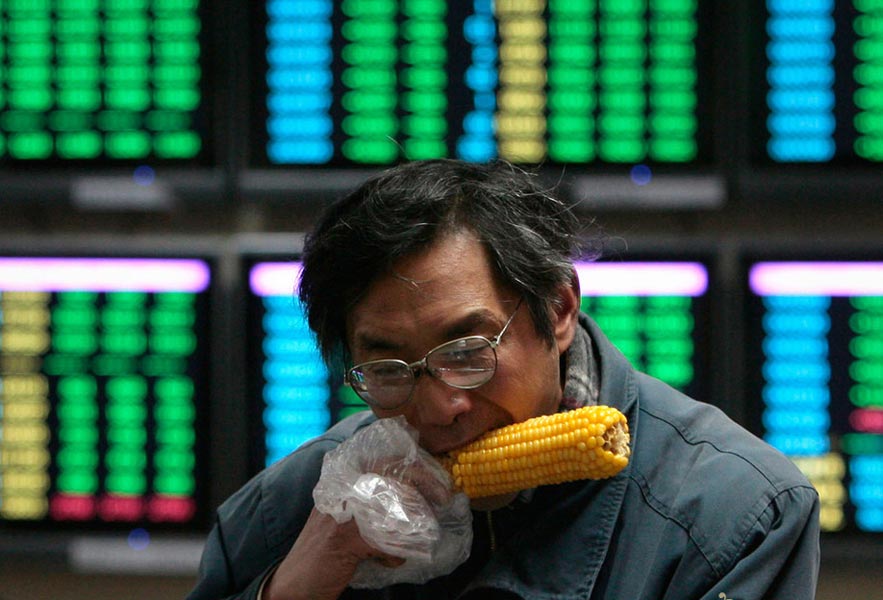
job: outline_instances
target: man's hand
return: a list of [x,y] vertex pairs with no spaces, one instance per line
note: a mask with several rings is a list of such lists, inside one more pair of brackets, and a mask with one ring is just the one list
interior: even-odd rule
[[263,595],[264,600],[296,600],[300,599],[323,600],[336,600],[350,582],[359,563],[364,560],[374,559],[389,567],[400,566],[405,560],[384,553],[370,546],[362,539],[354,519],[339,525],[332,517],[313,509],[300,535],[264,588]]

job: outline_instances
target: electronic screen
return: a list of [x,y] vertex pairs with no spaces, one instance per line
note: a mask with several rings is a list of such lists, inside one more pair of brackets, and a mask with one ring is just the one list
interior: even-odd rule
[[332,424],[357,411],[367,409],[366,405],[349,387],[342,385],[343,373],[328,373],[295,293],[301,267],[299,262],[281,262],[277,260],[252,264],[249,269],[249,390],[252,397],[261,399],[252,417],[253,445],[252,468],[259,469],[276,462],[306,441],[321,434]]
[[705,362],[709,343],[709,327],[708,268],[701,262],[672,261],[637,261],[607,262],[576,263],[582,297],[581,309],[596,321],[602,331],[638,370],[655,377],[699,400],[706,400],[710,390]]
[[177,258],[29,257],[0,257],[0,524],[20,523],[83,524],[118,523],[187,526],[204,517],[208,479],[206,467],[209,297],[210,267],[204,260]]
[[[295,261],[254,262],[249,268],[249,395],[263,399],[252,416],[252,469],[258,470],[280,459],[308,440],[324,432],[329,426],[354,412],[367,409],[366,405],[343,381],[343,373],[330,373],[322,360],[295,293],[301,266]],[[708,341],[708,276],[706,266],[697,262],[579,262],[576,266],[582,293],[582,308],[596,320],[609,338],[637,367],[700,399],[708,392],[707,369],[704,363]]]
[[566,0],[474,0],[454,3],[443,0],[299,0],[269,0],[255,4],[253,79],[255,87],[253,165],[384,165],[404,160],[450,157],[481,163],[497,157],[524,164],[648,163],[675,164],[709,163],[710,52],[709,4],[690,0],[601,0],[595,3]]
[[0,3],[0,165],[39,163],[57,166],[141,161],[183,163],[203,162],[207,155],[208,123],[204,93],[203,10],[198,0],[10,0]]
[[799,262],[753,262],[748,272],[749,295],[747,301],[748,350],[747,405],[752,411],[753,427],[766,441],[790,457],[818,489],[822,503],[821,524],[823,531],[883,532],[883,262],[847,261]]
[[833,0],[767,0],[754,29],[758,41],[753,62],[756,67],[752,76],[755,112],[754,157],[759,162],[865,164],[883,161],[883,15],[879,3],[866,0],[837,1]]

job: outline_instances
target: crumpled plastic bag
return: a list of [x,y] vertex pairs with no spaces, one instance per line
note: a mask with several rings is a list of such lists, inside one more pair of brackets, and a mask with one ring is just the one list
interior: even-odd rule
[[350,586],[354,588],[379,588],[398,583],[421,583],[449,573],[468,558],[472,541],[472,519],[468,498],[462,493],[454,492],[450,476],[434,457],[417,445],[417,432],[401,416],[377,420],[325,455],[319,481],[313,491],[316,510],[331,516],[340,524],[354,518],[361,535],[368,544],[389,554],[406,560],[399,567],[387,567],[375,560],[366,560],[359,564]]

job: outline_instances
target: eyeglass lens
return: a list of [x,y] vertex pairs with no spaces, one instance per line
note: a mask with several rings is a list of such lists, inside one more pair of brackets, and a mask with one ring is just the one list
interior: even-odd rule
[[[434,349],[425,358],[425,369],[435,377],[454,388],[469,389],[481,386],[492,378],[496,368],[496,355],[490,341],[482,337],[475,336],[452,341]],[[405,403],[409,398],[415,382],[415,375],[410,366],[400,360],[382,360],[363,364],[353,369],[350,373],[351,385],[368,402],[382,407],[393,408]]]

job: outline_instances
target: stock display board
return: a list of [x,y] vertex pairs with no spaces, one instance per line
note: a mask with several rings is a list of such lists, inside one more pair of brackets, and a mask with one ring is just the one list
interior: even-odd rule
[[710,389],[705,361],[707,355],[710,312],[708,294],[708,268],[700,262],[624,261],[620,262],[589,262],[576,264],[582,295],[581,309],[592,317],[612,343],[628,358],[635,368],[662,380],[696,399],[707,399]]
[[749,360],[747,406],[753,410],[755,430],[774,446],[794,460],[818,490],[822,501],[821,524],[823,531],[883,532],[883,262],[812,262],[753,262],[748,271],[749,294],[746,308],[748,331],[747,349]]
[[0,3],[0,164],[10,161],[82,164],[111,164],[123,161],[169,161],[188,164],[205,158],[209,123],[205,112],[201,9],[197,0],[6,0]]
[[476,0],[455,3],[441,0],[269,0],[255,5],[254,83],[255,87],[253,165],[385,165],[404,159],[457,158],[481,163],[497,157],[520,163],[653,163],[676,164],[708,162],[709,119],[707,114],[710,70],[708,13],[711,4],[688,0],[604,0],[581,2],[566,0]]
[[855,0],[839,2],[832,0],[768,0],[753,29],[763,42],[756,46],[754,82],[755,111],[754,158],[763,162],[863,164],[883,162],[883,4],[875,0]]
[[252,468],[259,469],[280,459],[306,441],[321,434],[333,423],[368,406],[348,387],[342,385],[342,374],[330,374],[320,355],[295,292],[300,272],[300,263],[276,261],[256,262],[249,268],[249,390],[251,396],[262,400],[252,417]]
[[64,257],[0,257],[0,523],[138,523],[188,525],[204,516],[207,475],[205,457],[207,417],[209,264],[199,259]]
[[[295,294],[300,268],[299,262],[254,262],[249,269],[249,394],[263,400],[252,417],[252,469],[260,469],[283,457],[305,441],[322,433],[332,424],[353,413],[368,407],[348,386],[342,385],[342,373],[329,373],[319,353]],[[682,391],[701,397],[708,392],[707,369],[704,364],[708,345],[708,274],[705,266],[697,262],[646,262],[590,263],[579,262],[576,266],[582,292],[582,308],[594,318],[612,341],[639,368],[668,382]]]

